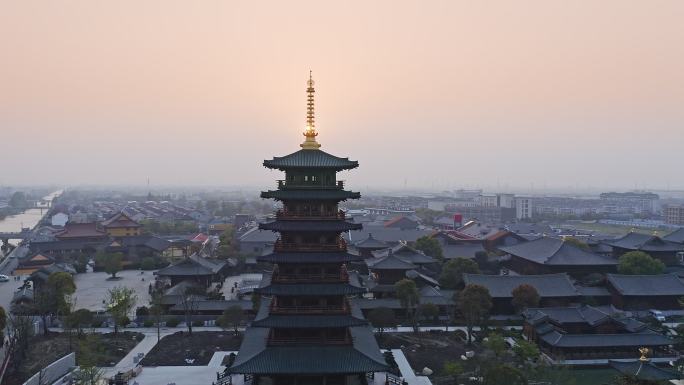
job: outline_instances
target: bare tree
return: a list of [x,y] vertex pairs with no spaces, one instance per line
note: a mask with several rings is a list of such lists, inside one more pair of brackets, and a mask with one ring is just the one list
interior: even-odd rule
[[194,290],[187,288],[185,292],[181,298],[180,304],[182,306],[189,335],[192,335],[192,315],[196,312],[198,304],[199,296],[195,294]]

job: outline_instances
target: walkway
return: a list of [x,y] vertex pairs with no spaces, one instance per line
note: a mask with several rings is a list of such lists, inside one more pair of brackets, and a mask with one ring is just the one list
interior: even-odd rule
[[[433,385],[427,376],[417,376],[404,355],[401,349],[392,349],[391,351],[404,380],[410,385]],[[414,368],[418,370],[422,370],[422,368]]]

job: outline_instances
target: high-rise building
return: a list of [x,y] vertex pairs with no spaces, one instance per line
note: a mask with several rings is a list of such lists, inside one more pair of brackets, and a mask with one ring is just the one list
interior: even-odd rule
[[684,205],[667,205],[663,210],[663,216],[667,224],[680,225],[684,225]]
[[388,370],[368,322],[349,299],[366,292],[347,270],[349,262],[364,260],[361,256],[349,253],[341,233],[362,228],[360,224],[349,222],[338,206],[340,201],[360,198],[360,193],[345,190],[344,182],[337,179],[337,172],[358,168],[358,162],[334,156],[321,150],[314,124],[314,83],[310,78],[308,85],[308,104],[307,125],[301,150],[288,155],[263,161],[264,167],[285,171],[285,179],[278,181],[278,189],[262,192],[260,197],[274,199],[282,203],[282,209],[276,212],[276,220],[259,225],[261,229],[279,233],[273,253],[257,258],[260,262],[272,263],[272,272],[266,275],[257,291],[261,298],[260,308],[255,319],[248,328],[236,359],[224,374],[219,375],[219,382],[225,384],[232,380],[232,375],[244,375],[245,384],[272,385],[365,385],[374,373]]

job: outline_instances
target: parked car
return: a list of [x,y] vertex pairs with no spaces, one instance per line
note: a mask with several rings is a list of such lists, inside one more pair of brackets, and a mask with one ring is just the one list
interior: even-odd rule
[[7,282],[11,279],[6,275],[0,275],[0,282]]

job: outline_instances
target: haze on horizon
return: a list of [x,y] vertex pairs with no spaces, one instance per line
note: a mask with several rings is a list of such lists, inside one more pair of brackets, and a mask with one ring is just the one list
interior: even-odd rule
[[681,175],[684,113],[684,3],[680,1],[529,1],[503,2],[433,1],[318,2],[136,1],[9,1],[0,3],[0,144],[0,184],[115,184],[144,185],[149,177],[154,185],[216,185],[271,186],[277,174],[261,167],[261,160],[297,151],[305,121],[305,89],[309,68],[316,82],[316,119],[323,150],[360,161],[360,168],[343,176],[357,189],[388,188],[449,189],[482,185],[510,189],[534,187],[603,189],[684,189]]

